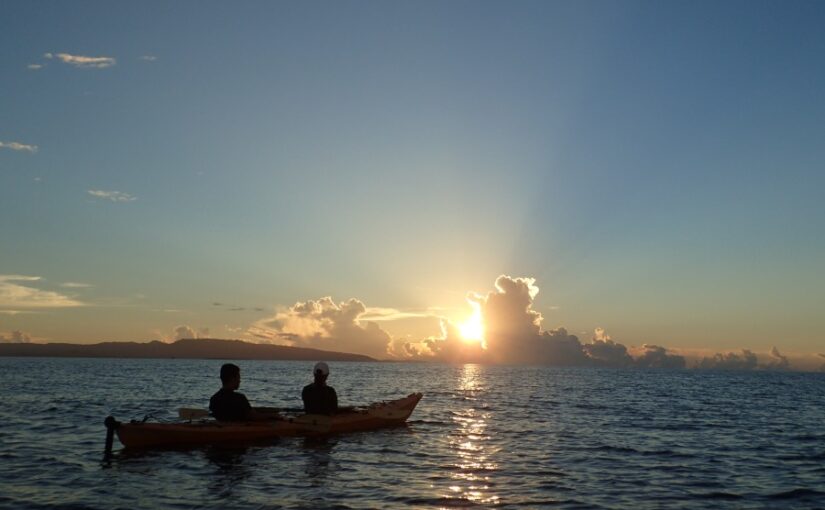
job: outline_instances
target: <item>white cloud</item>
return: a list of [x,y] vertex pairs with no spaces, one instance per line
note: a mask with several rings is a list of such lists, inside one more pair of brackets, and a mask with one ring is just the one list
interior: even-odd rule
[[153,55],[144,55],[139,57],[139,60],[151,62],[157,60],[157,57]]
[[0,309],[5,309],[13,311],[42,308],[60,308],[84,306],[84,303],[54,291],[40,289],[27,285],[22,284],[19,282],[33,282],[38,281],[42,278],[35,276],[9,275],[0,275]]
[[43,66],[42,64],[29,64],[28,66],[27,64],[27,69],[32,70],[38,70],[44,67]]
[[106,68],[116,64],[116,59],[112,57],[94,57],[79,55],[74,55],[66,53],[58,53],[54,54],[45,52],[44,57],[48,59],[57,59],[64,63],[80,68]]
[[329,297],[324,297],[318,300],[312,300],[297,303],[287,309],[277,312],[274,316],[257,321],[247,330],[248,334],[273,343],[362,354],[379,358],[387,357],[391,337],[374,322],[361,320],[367,309],[362,302],[354,298],[337,304]]
[[127,193],[116,191],[94,190],[88,190],[87,193],[92,196],[96,198],[107,200],[114,202],[128,202],[136,200],[137,198]]
[[33,153],[37,152],[38,148],[37,145],[18,143],[20,142],[6,142],[0,141],[0,148],[4,148],[16,151],[23,151]]

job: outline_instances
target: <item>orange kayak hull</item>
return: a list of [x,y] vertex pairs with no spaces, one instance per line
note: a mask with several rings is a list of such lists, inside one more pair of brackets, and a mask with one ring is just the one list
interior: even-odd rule
[[422,393],[413,393],[404,398],[370,405],[366,408],[329,416],[317,415],[301,415],[294,417],[285,417],[263,422],[220,422],[212,420],[177,423],[121,423],[115,431],[121,443],[129,448],[166,447],[188,446],[203,444],[257,442],[281,437],[300,436],[319,436],[361,431],[367,431],[404,424],[422,397]]

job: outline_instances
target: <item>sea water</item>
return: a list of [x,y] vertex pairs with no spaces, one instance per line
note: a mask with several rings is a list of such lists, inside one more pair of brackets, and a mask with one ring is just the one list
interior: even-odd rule
[[[341,406],[398,398],[418,390],[425,395],[406,427],[317,439],[288,438],[241,448],[208,446],[174,450],[126,451],[116,440],[114,456],[104,462],[104,418],[172,420],[180,407],[207,407],[209,396],[218,389],[220,360],[165,360],[0,358],[0,508],[489,508],[825,508],[825,374],[778,372],[713,372],[393,363],[332,363],[329,383],[337,389]],[[310,381],[312,362],[236,361],[242,368],[241,389],[256,406],[299,407],[301,387]]]

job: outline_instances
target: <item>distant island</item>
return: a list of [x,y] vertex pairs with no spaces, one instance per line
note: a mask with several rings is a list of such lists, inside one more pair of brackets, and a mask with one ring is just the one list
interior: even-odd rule
[[78,357],[135,358],[178,358],[211,359],[268,360],[328,361],[378,361],[373,358],[363,355],[278,345],[252,343],[239,340],[211,339],[181,339],[170,344],[158,341],[144,342],[106,342],[94,344],[48,343],[43,344],[31,343],[14,343],[0,344],[0,356],[13,357]]

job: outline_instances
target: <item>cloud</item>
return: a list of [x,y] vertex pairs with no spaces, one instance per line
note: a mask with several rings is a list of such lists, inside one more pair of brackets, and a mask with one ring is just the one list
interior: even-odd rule
[[173,328],[172,332],[170,333],[157,330],[152,331],[152,334],[162,342],[169,343],[184,339],[194,339],[209,338],[209,328],[199,328],[197,330],[189,325],[183,324]]
[[179,326],[175,328],[175,340],[180,340],[186,338],[198,338],[198,334],[190,326],[182,325],[184,326]]
[[116,59],[112,57],[94,57],[79,55],[74,55],[66,53],[45,53],[44,57],[48,59],[57,59],[64,63],[80,68],[97,68],[97,69],[110,67],[116,65]]
[[584,353],[597,364],[614,367],[625,367],[632,366],[634,362],[633,358],[630,356],[626,347],[613,341],[602,327],[596,328],[591,342],[582,346]]
[[[533,364],[565,366],[624,367],[674,369],[684,369],[687,364],[685,356],[675,353],[660,345],[647,344],[631,350],[611,338],[603,327],[596,328],[590,341],[583,343],[564,328],[543,329],[543,316],[532,307],[539,292],[535,279],[502,275],[495,280],[494,289],[486,294],[468,293],[465,298],[478,314],[483,328],[482,342],[466,338],[461,334],[462,328],[445,317],[440,318],[440,335],[423,338],[408,336],[393,338],[379,326],[379,322],[414,317],[438,317],[429,309],[409,310],[381,307],[368,307],[358,299],[337,303],[329,297],[297,303],[255,323],[246,329],[245,336],[272,343],[364,354],[379,358],[413,359],[446,362],[470,362],[502,364]],[[759,365],[757,356],[748,350],[705,357],[698,363],[697,368],[722,370],[787,369],[790,365],[789,360],[774,348],[767,364]]]
[[726,353],[717,353],[712,357],[704,357],[698,363],[696,368],[700,369],[723,370],[787,370],[792,369],[788,358],[780,353],[778,349],[774,346],[768,354],[768,361],[760,365],[758,355],[747,349],[743,349],[740,354],[732,352]]
[[6,142],[0,141],[0,148],[10,149],[16,151],[23,151],[31,153],[35,153],[38,149],[38,145],[25,144],[17,142]]
[[27,64],[27,69],[32,70],[38,70],[44,67],[42,64],[29,64],[28,66]]
[[32,336],[19,330],[15,330],[8,334],[0,334],[0,343],[30,343],[32,340]]
[[712,357],[703,357],[698,364],[696,368],[710,370],[752,370],[758,368],[758,358],[754,353],[747,349],[743,349],[740,354],[731,352],[727,353],[717,353]]
[[367,307],[364,314],[361,316],[361,320],[382,321],[392,321],[411,318],[420,318],[435,317],[438,315],[428,309],[424,310],[401,310],[393,308],[381,307]]
[[790,368],[790,364],[788,358],[780,353],[776,346],[773,346],[770,352],[770,358],[767,364],[763,365],[763,368],[770,370],[787,370]]
[[136,200],[137,198],[127,193],[116,191],[92,190],[88,190],[87,193],[92,196],[96,198],[107,200],[114,202],[130,202]]
[[366,311],[365,305],[355,298],[336,304],[330,296],[319,299],[296,303],[284,310],[279,311],[272,317],[259,320],[248,329],[247,333],[261,339],[274,343],[328,350],[350,352],[381,358],[387,358],[391,337],[374,322],[360,320]]
[[150,62],[158,60],[157,59],[157,57],[153,55],[143,55],[139,57],[139,60]]
[[21,284],[20,282],[36,282],[42,279],[36,276],[8,275],[0,275],[0,309],[16,310],[39,308],[60,308],[84,306],[84,303],[54,291],[44,290],[28,285]]
[[61,284],[61,287],[68,288],[89,288],[93,287],[93,285],[85,283],[75,282],[65,282]]
[[686,367],[686,359],[682,355],[669,354],[667,349],[661,346],[645,344],[643,347],[644,353],[635,359],[635,366],[642,368],[660,368],[681,369]]

